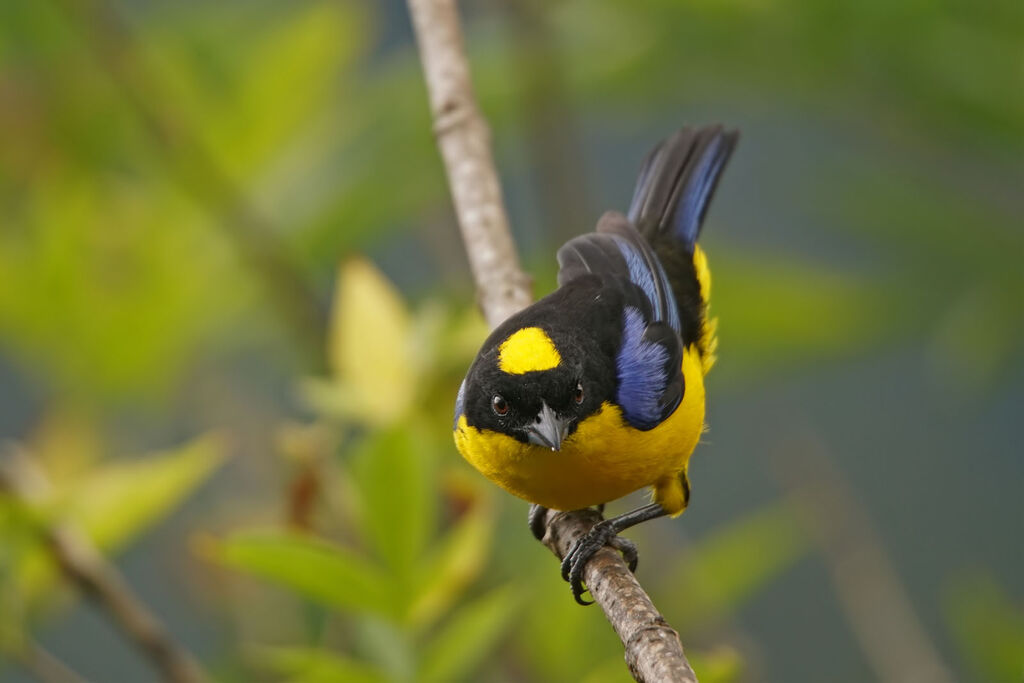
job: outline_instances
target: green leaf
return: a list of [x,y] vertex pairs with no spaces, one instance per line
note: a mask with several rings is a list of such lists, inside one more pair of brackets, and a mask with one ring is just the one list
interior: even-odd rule
[[423,446],[425,439],[415,439],[410,426],[382,432],[368,439],[354,457],[353,471],[361,496],[361,528],[368,542],[392,571],[401,585],[409,588],[412,574],[429,538],[434,533],[436,513],[434,495],[435,488],[431,449]]
[[709,260],[714,284],[711,299],[711,316],[719,318],[720,355],[729,360],[721,366],[731,376],[746,376],[775,367],[806,364],[808,357],[832,357],[861,350],[887,330],[881,329],[877,309],[877,293],[854,277],[778,256],[740,255],[731,251],[709,253]]
[[462,592],[479,574],[487,559],[494,531],[494,518],[492,506],[486,498],[478,496],[470,509],[437,545],[436,549],[423,563],[418,597],[409,605],[408,620],[413,626],[420,628],[433,622],[455,601]]
[[22,557],[28,549],[38,550],[39,540],[34,531],[30,513],[24,509],[24,504],[0,492],[0,563],[0,650],[15,650],[22,639],[28,620],[24,612],[25,595],[18,580],[17,571]]
[[[229,7],[215,6],[201,13],[172,11],[159,18],[151,32],[150,74],[158,77],[179,118],[196,134],[221,168],[243,183],[266,171],[268,166],[310,135],[330,114],[331,98],[347,70],[367,45],[363,8],[354,3],[313,2],[283,6],[269,12],[249,11],[241,13]],[[304,149],[303,159],[318,158],[333,146],[321,143]],[[258,202],[265,199],[262,193],[253,198]],[[284,177],[281,184],[296,181]],[[247,37],[237,40],[240,32]]]
[[348,550],[323,540],[282,531],[243,531],[221,541],[214,541],[209,549],[212,557],[221,563],[281,585],[317,603],[337,609],[389,614],[393,608],[388,585],[377,568]]
[[[176,450],[119,462],[109,462],[65,485],[64,489],[55,495],[56,501],[47,512],[56,522],[65,517],[79,529],[104,553],[115,552],[171,513],[183,499],[209,478],[223,460],[225,447],[223,439],[215,435],[205,435]],[[26,593],[34,597],[44,594],[56,577],[56,569],[46,550],[40,547],[22,557],[19,571]]]
[[108,551],[119,548],[147,528],[165,517],[196,488],[210,477],[223,460],[225,445],[220,437],[206,434],[177,450],[151,455],[128,461],[104,464],[85,477],[70,491],[66,511],[101,550]]
[[1020,681],[1024,675],[1024,605],[1012,599],[1000,585],[986,572],[957,578],[951,586],[944,600],[947,621],[960,651],[981,679],[996,682]]
[[331,317],[329,347],[329,362],[336,378],[340,404],[353,418],[362,420],[372,425],[387,425],[406,413],[416,399],[417,373],[410,352],[412,325],[408,310],[395,288],[368,260],[353,258],[344,263],[339,272]]
[[660,594],[666,596],[666,612],[672,612],[671,623],[681,629],[711,618],[729,614],[760,588],[802,557],[809,547],[809,540],[795,512],[786,504],[778,503],[759,510],[717,531],[691,549],[684,552],[674,568],[667,572],[662,586],[672,586],[671,590],[663,590]]
[[386,683],[389,679],[385,674],[370,664],[356,660],[341,654],[315,648],[289,647],[283,648],[267,648],[257,653],[256,658],[268,668],[290,681],[306,683]]
[[721,646],[712,651],[702,652],[687,652],[688,658],[699,680],[703,683],[732,683],[740,678],[743,672],[742,660],[736,650],[727,646]]
[[[631,683],[635,680],[630,673],[620,653],[603,661],[587,662],[589,670],[584,674],[580,675],[579,680],[583,683]],[[593,652],[595,648],[588,648],[588,652]],[[555,678],[554,680],[567,680]]]
[[[552,565],[551,557],[538,557],[530,575],[523,578],[529,587],[529,599],[525,601],[526,615],[522,627],[516,629],[517,650],[524,654],[534,678],[555,681],[593,681],[597,683],[631,680],[622,658],[621,643],[604,619],[595,619],[590,610],[580,609],[566,589],[566,584]],[[573,656],[567,657],[566,652],[598,653],[594,658]],[[602,661],[606,652],[614,661]]]
[[454,613],[451,618],[425,646],[420,668],[419,680],[430,682],[454,681],[465,677],[475,669],[493,649],[515,614],[517,597],[511,586],[504,586],[464,606]]
[[[279,150],[288,139],[305,130],[326,105],[339,72],[350,65],[357,54],[366,44],[364,27],[355,3],[314,2],[304,7],[296,5],[255,49],[244,66],[233,106],[224,112],[223,126],[244,135],[244,146],[240,147],[241,156],[234,160],[235,168],[242,171]],[[237,115],[241,112],[247,113],[241,121]]]
[[401,627],[396,621],[383,619],[370,616],[358,620],[353,626],[353,647],[387,675],[392,681],[414,681],[416,661],[414,640],[408,630]]
[[[136,182],[114,182],[94,170],[84,178],[58,174],[26,192],[16,230],[0,231],[0,327],[13,351],[55,384],[55,393],[93,406],[98,396],[150,396],[180,380],[180,366],[190,358],[194,345],[214,328],[223,326],[226,313],[238,303],[240,286],[221,239],[173,188]],[[46,291],[46,296],[33,300],[18,293]],[[181,263],[189,262],[189,277],[182,276]]]

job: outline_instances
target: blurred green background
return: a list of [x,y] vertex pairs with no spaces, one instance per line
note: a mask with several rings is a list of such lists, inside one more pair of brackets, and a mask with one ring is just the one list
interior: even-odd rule
[[[0,466],[30,474],[34,492],[0,492],[0,680],[32,681],[44,650],[92,681],[148,681],[158,677],[95,603],[76,597],[53,565],[45,530],[72,527],[103,551],[178,640],[220,681],[624,681],[621,648],[598,609],[576,607],[551,555],[525,529],[525,504],[492,487],[459,460],[448,435],[455,390],[483,335],[431,128],[406,9],[400,1],[5,0],[0,6],[0,436],[8,441]],[[1024,672],[1024,461],[1020,433],[1024,388],[1024,6],[1019,0],[856,0],[535,1],[462,2],[476,88],[492,130],[515,235],[539,296],[553,287],[556,246],[591,227],[604,209],[626,207],[639,163],[650,146],[684,123],[725,122],[744,135],[714,201],[703,240],[714,272],[713,310],[720,318],[720,360],[709,380],[709,432],[690,464],[695,497],[687,514],[630,531],[641,547],[640,578],[681,636],[702,681],[1020,681]]]

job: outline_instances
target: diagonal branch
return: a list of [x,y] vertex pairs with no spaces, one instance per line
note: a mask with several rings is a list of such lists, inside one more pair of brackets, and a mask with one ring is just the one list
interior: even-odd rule
[[460,227],[478,292],[479,303],[489,324],[494,327],[531,302],[530,281],[520,268],[515,246],[512,240],[491,149],[489,130],[478,108],[472,86],[457,13],[453,0],[408,0],[426,80],[436,139],[443,159]]
[[908,595],[862,503],[858,500],[829,452],[827,445],[811,428],[805,426],[793,434],[792,441],[776,451],[771,460],[776,477],[803,510],[830,576],[834,591],[855,638],[879,681],[911,683],[952,683],[953,677],[939,650],[931,640],[916,614]]
[[[597,552],[586,566],[583,579],[593,598],[602,608],[625,647],[625,659],[631,673],[636,680],[648,683],[661,682],[696,683],[697,679],[685,656],[677,633],[664,619],[616,550],[606,547]],[[545,522],[546,530],[543,542],[557,557],[562,558],[569,552],[576,540],[583,536],[603,518],[594,508],[569,512],[548,511]]]
[[[488,130],[474,98],[455,0],[408,0],[427,84],[435,134],[445,166],[456,211],[484,315],[492,328],[531,302],[529,278],[521,271],[509,228],[491,150]],[[585,582],[625,646],[625,659],[635,679],[644,682],[697,682],[685,656],[677,634],[664,620],[618,553],[607,548],[598,552],[586,567]],[[602,518],[594,509],[569,512],[548,511],[544,543],[561,559],[574,542]]]
[[[207,678],[194,657],[172,638],[158,619],[135,593],[119,571],[105,559],[88,538],[72,525],[66,522],[43,520],[39,530],[54,560],[69,581],[106,611],[128,640],[138,647],[168,683],[199,683]],[[0,491],[26,503],[37,503],[46,496],[49,484],[44,474],[25,453],[11,446],[0,461]]]
[[21,636],[18,643],[13,646],[5,643],[0,645],[0,650],[18,664],[32,677],[42,683],[90,683],[35,641],[25,636]]

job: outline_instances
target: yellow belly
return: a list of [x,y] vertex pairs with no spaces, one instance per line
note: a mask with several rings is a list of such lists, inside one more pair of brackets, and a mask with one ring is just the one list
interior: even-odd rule
[[655,486],[655,499],[674,515],[686,506],[679,480],[703,430],[705,401],[701,363],[696,353],[689,348],[684,355],[683,370],[686,384],[684,398],[673,414],[655,428],[645,431],[634,429],[625,421],[619,408],[606,402],[599,411],[581,422],[575,432],[563,442],[561,450],[555,451],[522,442],[501,433],[469,427],[464,415],[459,417],[454,436],[457,448],[466,460],[487,477],[514,495],[549,508],[571,510],[614,500],[646,486]]

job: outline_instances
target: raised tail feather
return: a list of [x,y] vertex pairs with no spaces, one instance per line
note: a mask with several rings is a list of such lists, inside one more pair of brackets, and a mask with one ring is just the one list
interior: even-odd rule
[[719,124],[700,128],[685,127],[656,146],[648,155],[641,169],[627,216],[648,240],[657,235],[670,235],[688,247],[691,252],[699,236],[704,217],[722,171],[738,140],[738,131],[726,130]]
[[715,333],[717,320],[707,318],[707,310],[710,293],[710,274],[704,254],[697,244],[704,218],[722,172],[738,140],[738,132],[715,125],[699,128],[685,127],[656,146],[648,155],[641,169],[627,217],[651,244],[669,279],[682,323],[684,345],[696,344],[706,374],[714,362],[717,342]]

